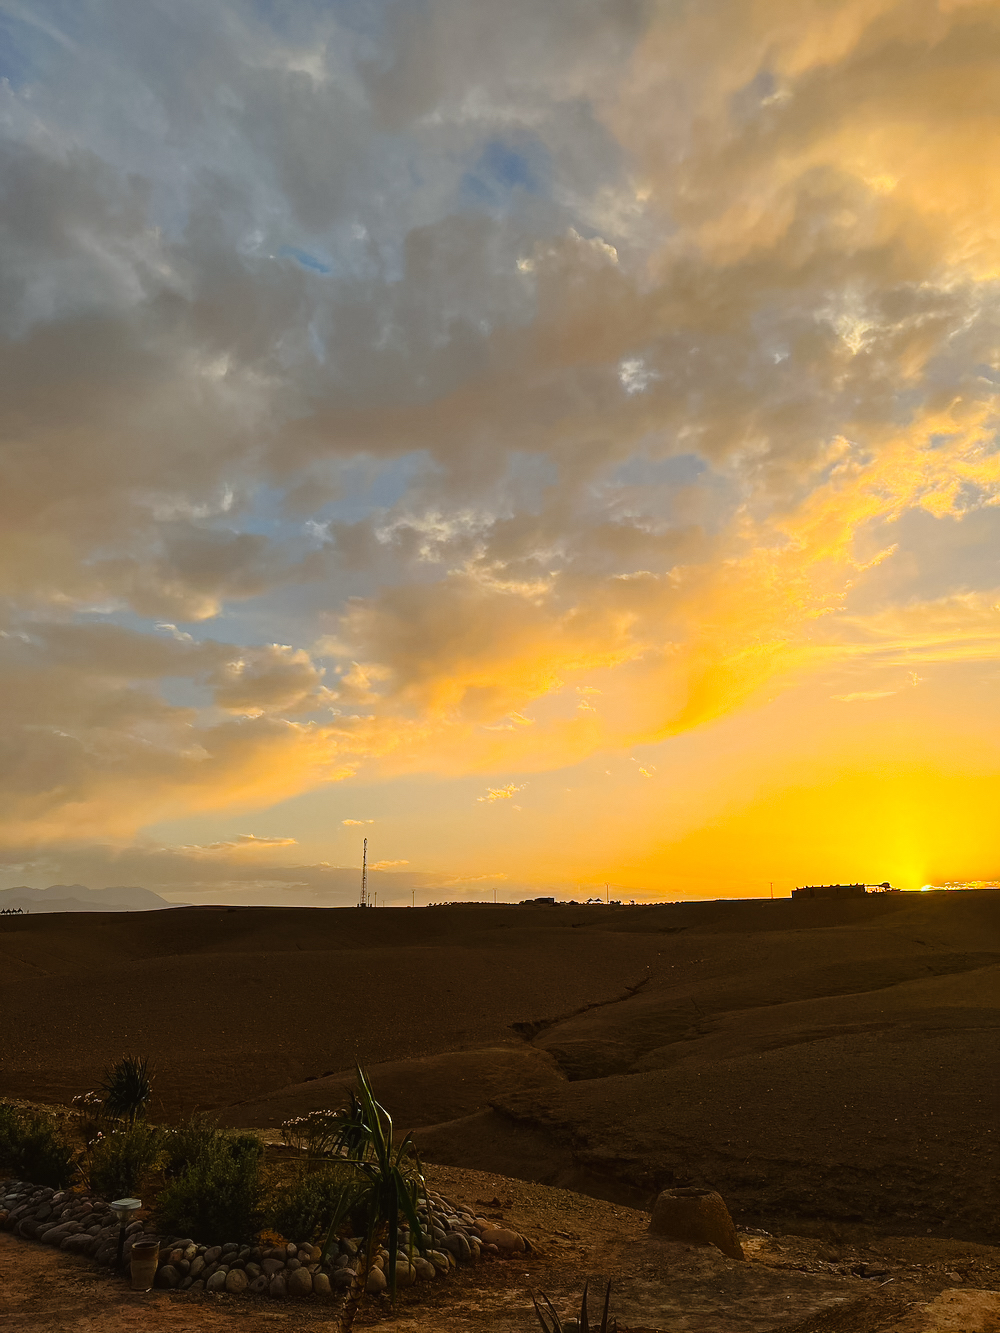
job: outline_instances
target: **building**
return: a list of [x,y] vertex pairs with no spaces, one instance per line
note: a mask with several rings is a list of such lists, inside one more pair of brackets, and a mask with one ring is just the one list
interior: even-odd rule
[[806,886],[793,889],[791,898],[854,898],[868,895],[867,885],[861,884],[810,886]]

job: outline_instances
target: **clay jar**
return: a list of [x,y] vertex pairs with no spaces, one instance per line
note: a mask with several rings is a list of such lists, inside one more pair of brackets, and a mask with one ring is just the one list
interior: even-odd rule
[[131,1285],[133,1290],[148,1290],[153,1286],[159,1254],[159,1240],[137,1242],[132,1246],[130,1261]]
[[655,1201],[649,1231],[671,1240],[700,1245],[714,1244],[724,1255],[736,1260],[744,1260],[745,1256],[739,1243],[734,1226],[725,1203],[719,1194],[712,1190],[693,1188],[676,1188],[662,1191]]

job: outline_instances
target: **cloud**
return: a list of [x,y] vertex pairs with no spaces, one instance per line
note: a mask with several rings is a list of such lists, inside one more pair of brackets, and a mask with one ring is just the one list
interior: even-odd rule
[[510,800],[518,792],[524,789],[527,784],[516,785],[511,783],[501,787],[491,787],[487,789],[486,795],[477,797],[477,801],[491,803],[501,800]]
[[[0,145],[0,534],[0,838],[10,847],[99,837],[127,841],[156,820],[269,805],[333,780],[542,771],[700,728],[811,672],[894,663],[1000,661],[994,573],[969,553],[994,547],[1000,503],[995,235],[1000,187],[980,169],[1000,140],[995,108],[957,92],[986,85],[1000,49],[1000,21],[991,6],[853,0],[836,11],[720,0],[698,6],[471,5],[439,0],[364,27],[347,10],[291,4],[282,23],[228,0],[123,22],[118,4],[93,5],[69,33],[62,7],[43,0],[16,33],[18,78],[3,85]],[[862,681],[845,702],[889,694]],[[512,783],[477,799],[512,799]]]
[[362,826],[372,824],[376,821],[373,819],[362,820],[350,819],[345,819],[340,822],[345,826]]

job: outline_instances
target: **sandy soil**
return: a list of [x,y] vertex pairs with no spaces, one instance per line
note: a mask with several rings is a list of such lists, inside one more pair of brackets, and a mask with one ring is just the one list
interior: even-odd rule
[[157,1116],[170,1119],[208,1108],[232,1125],[273,1126],[288,1115],[337,1102],[355,1059],[367,1064],[382,1098],[432,1161],[568,1187],[625,1204],[645,1205],[664,1184],[698,1183],[719,1188],[739,1224],[773,1231],[828,1223],[868,1225],[875,1234],[912,1234],[996,1242],[999,1211],[995,1055],[1000,1016],[1000,893],[889,895],[853,902],[718,902],[629,909],[480,907],[403,910],[185,909],[144,914],[0,917],[0,1094],[61,1101],[97,1085],[103,1066],[126,1050],[150,1054],[156,1069]]
[[[1000,1250],[963,1242],[888,1237],[875,1240],[832,1233],[823,1239],[742,1236],[747,1263],[731,1261],[712,1248],[694,1248],[661,1241],[648,1235],[648,1214],[562,1190],[489,1174],[432,1167],[431,1186],[522,1229],[532,1239],[533,1252],[513,1260],[494,1260],[461,1270],[446,1281],[401,1292],[395,1313],[382,1298],[363,1313],[359,1326],[385,1325],[404,1333],[526,1333],[535,1326],[529,1291],[544,1289],[561,1310],[576,1309],[585,1277],[593,1290],[612,1280],[613,1308],[625,1333],[765,1333],[783,1327],[801,1333],[882,1333],[947,1290],[1000,1289]],[[314,1300],[286,1306],[242,1297],[130,1292],[123,1281],[98,1272],[83,1260],[0,1232],[0,1321],[14,1333],[84,1333],[108,1327],[170,1333],[313,1328],[329,1324],[329,1310]]]

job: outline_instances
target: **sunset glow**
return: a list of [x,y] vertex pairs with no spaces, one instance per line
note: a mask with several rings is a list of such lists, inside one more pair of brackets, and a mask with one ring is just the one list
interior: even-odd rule
[[637,899],[787,895],[796,883],[889,880],[899,888],[995,881],[1000,869],[995,810],[1000,796],[1000,313],[999,3],[967,0],[708,0],[700,5],[529,4],[330,5],[219,0],[143,12],[113,0],[79,13],[44,0],[10,11],[0,96],[0,301],[2,884],[142,884],[178,901],[352,903],[364,836],[384,903],[604,891]]

